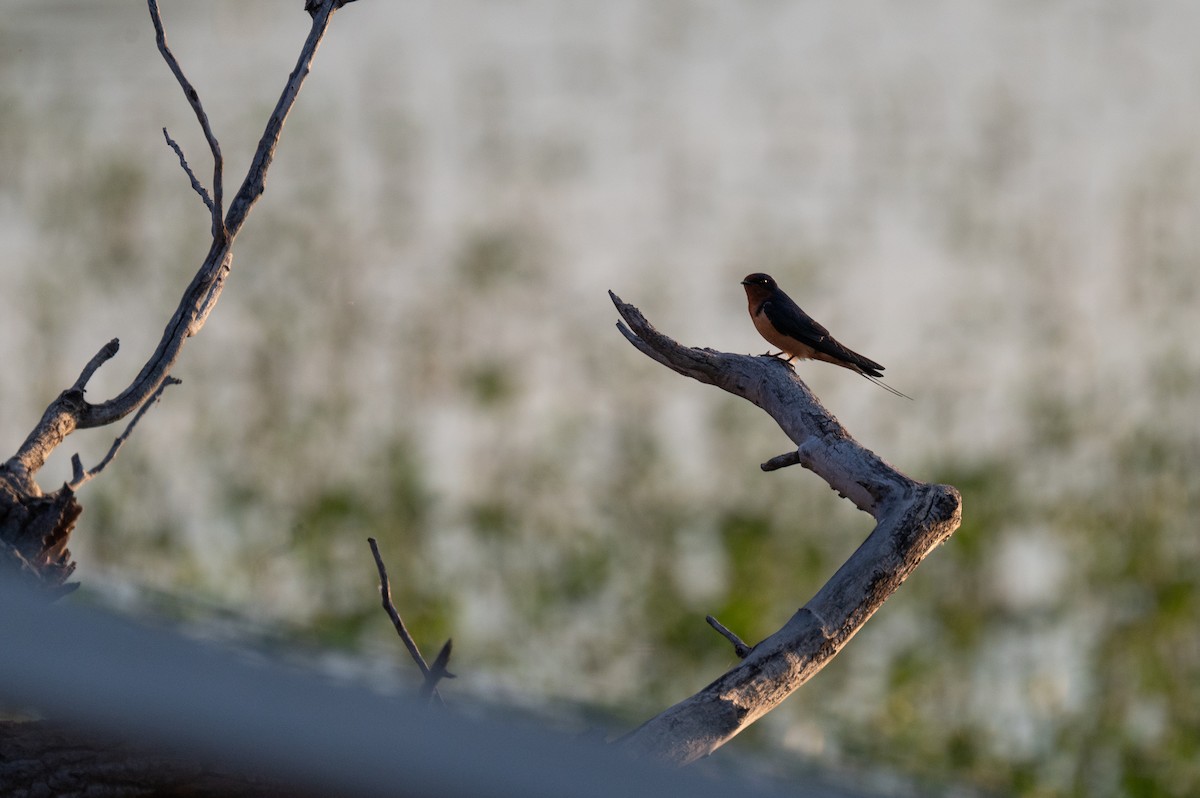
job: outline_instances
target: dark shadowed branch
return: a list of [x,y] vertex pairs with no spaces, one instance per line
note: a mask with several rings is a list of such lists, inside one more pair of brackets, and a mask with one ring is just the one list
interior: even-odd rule
[[695,695],[664,711],[619,741],[632,754],[683,764],[711,753],[772,709],[825,666],[894,592],[920,562],[955,531],[961,521],[961,497],[954,487],[912,480],[857,443],[843,426],[824,408],[787,362],[771,357],[741,355],[683,346],[655,329],[637,308],[609,293],[622,318],[617,328],[639,351],[676,372],[744,398],[767,412],[796,446],[795,450],[771,459],[761,467],[767,472],[794,464],[804,465],[877,521],[875,529],[833,577],[779,631],[749,649],[741,663]]
[[447,668],[452,648],[452,641],[448,639],[440,651],[432,667],[427,664],[416,643],[398,612],[392,600],[389,577],[375,538],[367,538],[376,564],[380,580],[380,590],[382,607],[392,621],[398,634],[423,676],[421,695],[441,702],[442,699],[437,689],[438,682],[445,678],[456,678]]

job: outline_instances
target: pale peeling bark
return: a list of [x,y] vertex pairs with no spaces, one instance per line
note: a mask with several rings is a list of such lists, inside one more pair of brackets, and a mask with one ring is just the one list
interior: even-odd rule
[[711,753],[772,709],[826,665],[931,551],[951,535],[961,522],[961,497],[953,486],[915,482],[857,443],[802,382],[790,365],[776,358],[749,356],[685,347],[654,329],[637,308],[611,296],[626,325],[618,322],[619,330],[644,354],[675,371],[747,399],[771,415],[798,448],[761,466],[767,471],[798,463],[823,478],[833,489],[876,519],[876,528],[831,579],[780,630],[753,647],[741,663],[695,695],[664,711],[619,741],[628,752],[682,765]]

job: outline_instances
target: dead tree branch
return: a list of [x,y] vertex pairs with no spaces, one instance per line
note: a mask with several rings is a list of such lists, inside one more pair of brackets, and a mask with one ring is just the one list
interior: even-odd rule
[[739,664],[697,694],[664,711],[622,739],[620,744],[631,753],[683,765],[711,753],[772,709],[829,663],[927,555],[954,532],[961,520],[961,497],[953,486],[922,483],[909,478],[860,445],[820,403],[789,365],[775,358],[740,355],[683,346],[653,328],[638,309],[609,293],[622,319],[617,328],[640,352],[679,373],[746,399],[769,413],[798,448],[771,460],[762,467],[768,471],[797,462],[821,477],[836,491],[876,519],[876,528],[837,573],[777,632],[753,647]]
[[[313,18],[310,31],[258,144],[243,183],[222,219],[224,158],[198,95],[166,43],[165,33],[156,0],[146,0],[160,53],[177,79],[202,128],[214,159],[213,186],[210,208],[212,219],[212,241],[207,254],[187,287],[156,348],[132,382],[114,398],[95,404],[84,399],[85,385],[100,365],[115,355],[118,345],[114,339],[88,363],[76,383],[53,400],[15,455],[0,466],[0,562],[23,563],[21,572],[37,574],[46,561],[47,545],[40,520],[48,511],[57,517],[77,517],[80,509],[68,485],[52,497],[44,496],[35,478],[49,456],[75,430],[112,424],[138,410],[158,392],[178,358],[185,341],[199,332],[220,296],[232,265],[234,240],[265,187],[266,177],[285,121],[297,97],[334,10],[345,1],[325,0],[306,5]],[[64,544],[70,530],[54,527],[55,544]],[[199,184],[184,161],[190,179]],[[46,578],[58,579],[56,572]]]

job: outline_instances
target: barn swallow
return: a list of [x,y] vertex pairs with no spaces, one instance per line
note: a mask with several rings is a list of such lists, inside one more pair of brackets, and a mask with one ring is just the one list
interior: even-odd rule
[[788,362],[794,359],[812,359],[824,361],[853,371],[892,393],[905,398],[911,398],[882,382],[882,365],[851,350],[832,337],[827,329],[810,317],[779,287],[771,276],[763,273],[752,273],[742,281],[747,296],[749,312],[756,329],[769,343],[781,349],[780,355],[785,355]]

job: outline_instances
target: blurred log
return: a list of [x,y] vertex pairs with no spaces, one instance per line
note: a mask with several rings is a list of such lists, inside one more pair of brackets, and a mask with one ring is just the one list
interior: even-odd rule
[[956,530],[961,520],[961,497],[953,486],[921,483],[903,474],[859,444],[820,403],[787,362],[771,357],[739,355],[683,346],[653,328],[638,309],[609,293],[623,320],[616,326],[642,353],[677,372],[747,399],[771,415],[798,448],[762,464],[766,472],[799,463],[823,478],[835,491],[875,518],[877,527],[832,578],[777,632],[751,648],[739,664],[698,693],[663,712],[618,741],[632,754],[683,765],[710,754],[772,709],[825,666],[881,606],[925,557]]
[[235,795],[250,798],[282,798],[299,795],[294,785],[286,786],[263,778],[241,775],[192,759],[130,745],[104,735],[86,734],[44,721],[0,721],[0,794],[14,796],[22,795],[157,796],[186,795],[192,798],[224,798]]
[[[397,798],[401,796],[519,796],[523,798],[656,798],[679,795],[691,798],[726,798],[734,789],[740,798],[778,794],[756,779],[754,784],[628,760],[610,747],[585,738],[537,728],[523,713],[476,704],[463,713],[439,711],[413,696],[383,695],[352,679],[299,667],[294,658],[280,658],[260,649],[230,649],[164,628],[162,623],[144,627],[111,612],[69,601],[54,606],[0,581],[0,700],[5,706],[34,707],[87,732],[83,747],[93,747],[109,737],[136,744],[138,761],[159,760],[215,775],[252,773],[292,788],[288,795],[316,794],[341,798]],[[37,743],[0,738],[0,770],[17,759],[36,769]],[[190,795],[184,789],[119,793],[98,787],[75,795]],[[41,735],[37,725],[15,724],[12,732]],[[48,739],[48,757],[65,746]],[[0,796],[21,795],[2,787]],[[822,798],[839,794],[822,788]],[[54,790],[33,795],[71,794]],[[234,788],[229,796],[248,794]]]

